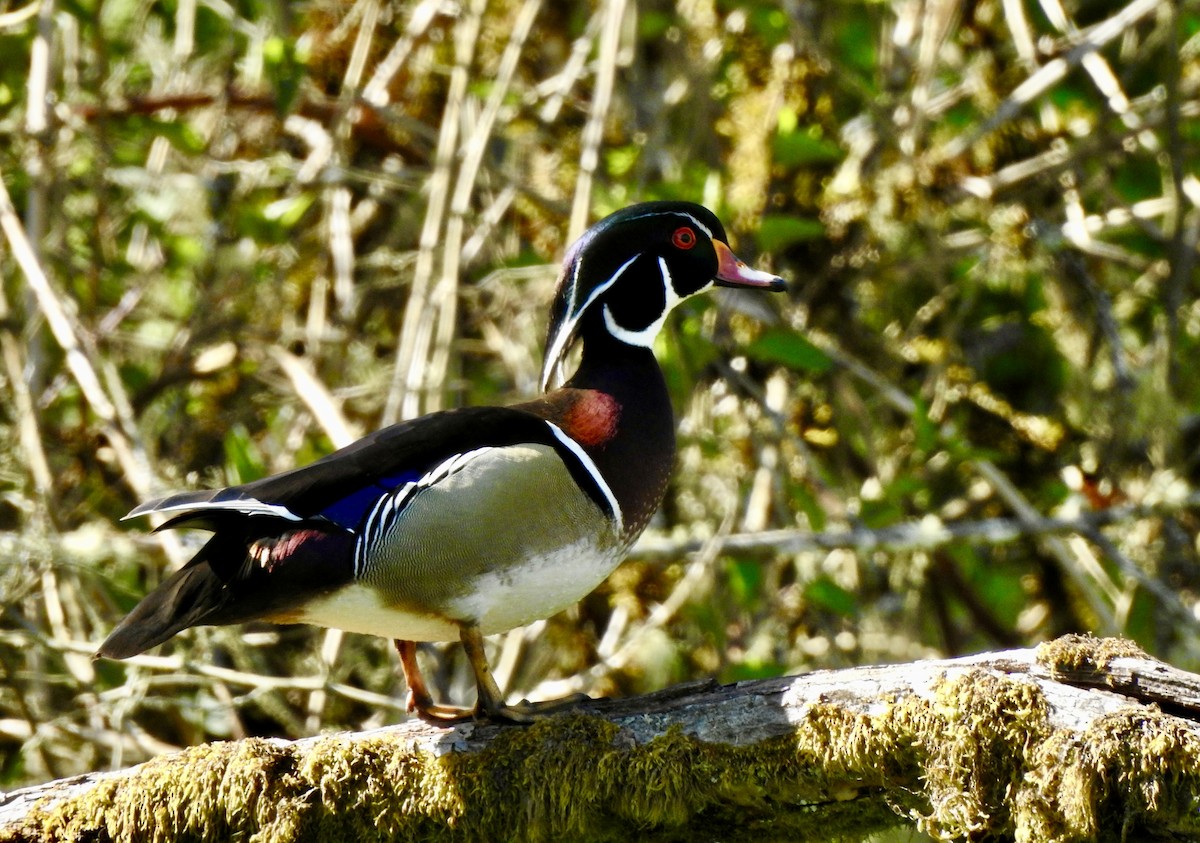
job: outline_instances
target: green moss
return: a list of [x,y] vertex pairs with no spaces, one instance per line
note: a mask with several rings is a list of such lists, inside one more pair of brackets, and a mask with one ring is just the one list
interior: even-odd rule
[[1061,843],[1089,840],[1171,840],[1196,839],[1200,832],[1200,741],[1193,727],[1151,708],[1131,707],[1097,719],[1082,735],[1058,732],[1040,746],[1030,766],[1028,786],[1020,798],[1021,825],[1018,841]]
[[[829,801],[814,758],[798,758],[794,740],[786,737],[743,748],[703,743],[677,729],[639,746],[620,727],[597,717],[574,715],[549,719],[528,728],[504,730],[484,752],[434,756],[405,748],[401,739],[389,733],[356,740],[340,735],[297,748],[260,741],[206,745],[144,765],[128,779],[103,783],[82,796],[33,814],[23,828],[0,836],[4,840],[70,840],[89,838],[159,842],[182,840],[420,840],[424,839],[625,840],[632,835],[689,838],[697,828],[724,829],[722,836],[736,840],[763,826],[794,835],[815,826],[806,812],[809,800]],[[877,805],[866,828],[897,821],[883,805]],[[860,812],[845,823],[863,826]]]
[[1052,728],[1046,700],[1033,682],[980,669],[944,681],[927,694],[880,702],[869,714],[849,710],[830,701],[808,707],[791,734],[743,747],[703,742],[677,726],[650,742],[637,744],[630,731],[592,714],[564,715],[524,728],[505,729],[481,752],[434,755],[412,749],[401,735],[388,731],[362,738],[335,736],[304,744],[252,740],[203,746],[144,765],[131,775],[31,814],[25,826],[0,834],[0,840],[133,840],[160,843],[178,840],[494,840],[757,839],[849,839],[908,822],[943,840],[995,835],[1027,841],[1118,840],[1123,829],[1197,834],[1200,740],[1179,721],[1143,707],[1101,718],[1082,735]]
[[1048,668],[1056,675],[1074,673],[1104,673],[1112,659],[1125,657],[1140,658],[1151,658],[1132,641],[1119,638],[1099,638],[1089,635],[1066,635],[1041,645],[1037,649],[1037,661]]

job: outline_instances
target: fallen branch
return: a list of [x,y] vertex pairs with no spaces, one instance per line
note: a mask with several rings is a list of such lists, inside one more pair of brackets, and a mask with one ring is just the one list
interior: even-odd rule
[[66,779],[0,796],[0,841],[30,840],[327,839],[743,839],[764,835],[793,839],[858,837],[908,823],[942,839],[999,837],[1047,841],[1185,838],[1200,833],[1196,804],[1200,783],[1200,678],[1148,658],[1126,641],[1070,637],[1037,648],[894,666],[861,668],[721,686],[703,683],[627,700],[599,701],[527,728],[474,723],[443,729],[416,722],[372,731],[299,740],[256,739],[199,746],[125,770]]

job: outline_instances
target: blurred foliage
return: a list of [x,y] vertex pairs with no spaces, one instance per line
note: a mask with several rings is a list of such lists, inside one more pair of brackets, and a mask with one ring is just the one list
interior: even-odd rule
[[[518,401],[535,391],[555,260],[584,223],[635,200],[676,197],[705,202],[724,218],[742,258],[794,280],[788,299],[727,295],[686,303],[659,346],[680,419],[679,471],[662,510],[633,558],[574,610],[497,639],[494,662],[508,694],[628,694],[695,677],[742,678],[1029,644],[1072,630],[1125,635],[1184,668],[1199,669],[1196,482],[1200,459],[1200,313],[1195,269],[1200,228],[1200,4],[991,0],[968,3],[739,0],[574,4],[514,0],[268,4],[72,0],[26,7],[0,3],[0,171],[10,200],[2,244],[0,427],[12,445],[0,452],[0,786],[123,764],[204,739],[365,727],[403,719],[404,692],[389,642],[292,626],[194,630],[129,663],[92,663],[88,655],[114,624],[197,541],[118,521],[140,499],[175,488],[238,483],[311,460],[369,428],[444,406]],[[437,693],[469,700],[470,677],[458,648],[424,648]],[[1048,532],[1045,516],[1081,520],[1079,530]],[[810,532],[830,537],[821,550],[786,543]],[[969,538],[938,532],[950,525],[981,525]]]

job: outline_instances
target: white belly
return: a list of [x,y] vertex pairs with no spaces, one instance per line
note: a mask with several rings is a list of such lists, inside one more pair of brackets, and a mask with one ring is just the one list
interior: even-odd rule
[[395,639],[414,641],[454,641],[459,639],[458,626],[444,618],[402,610],[385,605],[377,591],[355,582],[331,595],[308,603],[298,621],[325,627]]
[[598,549],[593,542],[582,541],[528,560],[522,565],[498,572],[490,571],[477,575],[463,592],[450,600],[440,613],[426,613],[416,609],[387,604],[379,590],[361,582],[352,584],[328,596],[311,602],[305,607],[301,621],[327,627],[409,641],[458,641],[460,623],[477,624],[484,634],[498,633],[553,615],[569,607],[596,588],[621,561],[622,549],[611,545]]

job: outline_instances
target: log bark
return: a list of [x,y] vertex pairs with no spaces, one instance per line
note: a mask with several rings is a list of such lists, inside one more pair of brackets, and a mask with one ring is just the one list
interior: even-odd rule
[[1127,641],[1072,636],[1034,648],[907,664],[831,671],[730,685],[693,684],[638,698],[596,701],[525,728],[474,722],[444,729],[417,722],[377,730],[293,740],[258,739],[203,745],[125,770],[87,775],[0,795],[0,840],[398,840],[855,839],[893,826],[914,826],[939,839],[996,838],[1028,841],[1192,839],[1200,834],[1200,678],[1151,659]]

